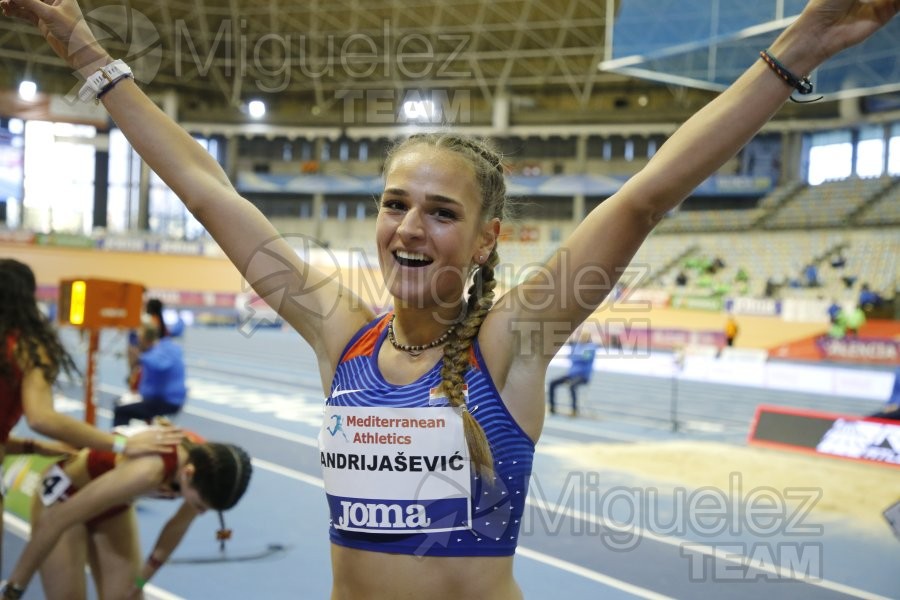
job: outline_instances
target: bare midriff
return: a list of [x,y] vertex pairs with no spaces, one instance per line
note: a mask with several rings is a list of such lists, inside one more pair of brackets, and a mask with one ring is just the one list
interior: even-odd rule
[[369,600],[399,600],[403,599],[456,600],[463,598],[470,600],[521,600],[524,596],[512,577],[513,556],[491,557],[480,556],[468,557],[424,557],[357,550],[332,544],[331,548],[334,583],[331,600],[356,600],[363,597]]

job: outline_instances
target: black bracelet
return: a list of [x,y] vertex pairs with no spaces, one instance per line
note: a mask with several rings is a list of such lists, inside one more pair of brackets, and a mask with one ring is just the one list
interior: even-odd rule
[[[759,55],[767,65],[781,78],[801,95],[808,95],[813,93],[813,85],[807,76],[799,78],[790,71],[767,50],[762,50]],[[792,101],[800,103],[807,103],[816,101],[822,99],[822,95],[820,97],[812,100],[804,101],[799,101],[791,97]]]
[[4,600],[17,600],[21,599],[25,592],[25,588],[8,581],[2,581],[0,584],[0,597]]
[[102,97],[111,90],[121,81],[126,78],[130,78],[133,76],[130,74],[122,74],[111,81],[98,93],[96,97],[96,101],[99,102]]
[[35,440],[30,438],[25,438],[22,443],[23,454],[35,454]]

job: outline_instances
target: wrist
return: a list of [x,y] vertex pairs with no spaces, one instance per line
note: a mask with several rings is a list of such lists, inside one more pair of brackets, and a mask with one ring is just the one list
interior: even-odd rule
[[165,560],[161,560],[156,557],[155,553],[151,553],[148,557],[146,563],[151,572],[154,572],[160,568],[164,564]]
[[92,100],[97,101],[115,86],[124,79],[132,77],[132,72],[129,66],[123,60],[116,60],[101,67],[87,77],[85,83],[80,89],[78,93],[79,100],[88,101]]
[[82,80],[86,80],[91,75],[95,73],[101,68],[113,62],[112,57],[103,50],[98,44],[97,48],[86,47],[82,49],[70,56],[70,62],[78,73]]
[[4,580],[0,582],[0,597],[4,600],[17,600],[23,597],[25,589],[26,588],[9,581]]
[[127,439],[124,435],[116,434],[114,437],[114,441],[112,447],[112,451],[115,453],[120,454],[125,452],[127,445]]
[[813,33],[814,28],[805,24],[802,15],[787,28],[769,47],[769,51],[794,73],[802,77],[808,76],[811,72],[829,58],[828,54],[824,52],[820,36]]

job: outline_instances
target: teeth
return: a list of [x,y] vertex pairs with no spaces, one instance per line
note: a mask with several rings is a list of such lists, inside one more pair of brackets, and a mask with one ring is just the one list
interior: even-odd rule
[[406,260],[427,261],[432,260],[427,256],[421,253],[402,251],[404,250],[397,250],[395,254],[398,258]]

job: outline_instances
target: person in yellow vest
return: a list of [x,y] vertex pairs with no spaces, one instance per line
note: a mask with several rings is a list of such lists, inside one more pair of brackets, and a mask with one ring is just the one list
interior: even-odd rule
[[731,348],[734,344],[734,341],[739,331],[739,327],[735,318],[731,315],[729,315],[726,321],[725,325],[725,329],[726,345]]

